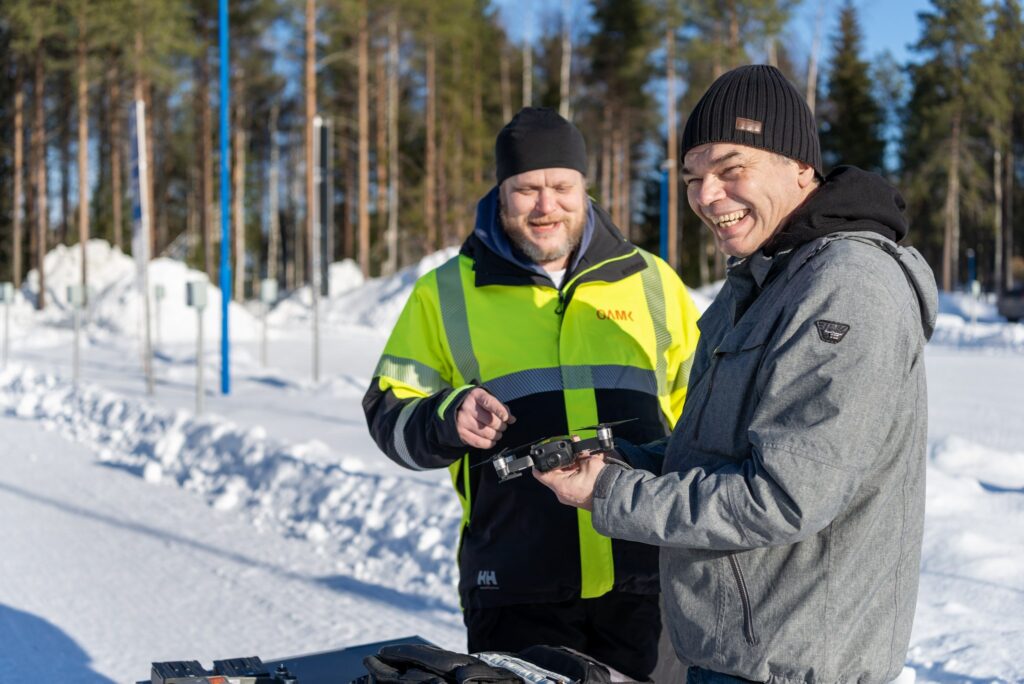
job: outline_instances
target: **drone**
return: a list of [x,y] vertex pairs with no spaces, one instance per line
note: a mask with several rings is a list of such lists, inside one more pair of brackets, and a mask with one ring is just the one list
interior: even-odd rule
[[491,462],[497,474],[499,482],[504,482],[521,476],[524,471],[532,467],[542,472],[546,472],[571,465],[580,457],[610,452],[614,447],[611,427],[630,422],[636,418],[579,428],[573,432],[593,430],[597,432],[594,438],[582,439],[576,434],[545,439],[535,443],[504,449],[491,458]]

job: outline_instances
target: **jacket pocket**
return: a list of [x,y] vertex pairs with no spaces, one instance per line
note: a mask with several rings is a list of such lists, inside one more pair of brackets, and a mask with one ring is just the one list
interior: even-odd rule
[[758,640],[754,628],[752,609],[749,594],[744,576],[736,554],[729,554],[728,559],[741,601],[744,638],[749,645],[754,646],[758,644]]
[[757,376],[763,360],[765,344],[771,330],[769,325],[745,326],[735,329],[725,336],[712,351],[708,369],[694,387],[696,396],[700,397],[694,422],[694,439],[700,439],[706,428],[711,431],[711,443],[702,445],[718,452],[730,452],[736,438],[745,432],[747,414],[757,405],[756,392]]

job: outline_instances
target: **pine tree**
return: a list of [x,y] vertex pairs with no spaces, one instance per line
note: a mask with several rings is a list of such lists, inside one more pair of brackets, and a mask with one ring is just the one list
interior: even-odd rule
[[839,164],[849,164],[880,173],[884,168],[885,141],[882,133],[883,111],[871,91],[870,65],[861,58],[862,36],[856,9],[851,0],[846,0],[840,11],[838,32],[832,39],[832,57],[826,85],[827,97],[821,108],[822,122],[821,139],[823,160],[827,168]]
[[1024,227],[1015,224],[1015,207],[1020,204],[1021,189],[1017,181],[1017,160],[1024,159],[1024,79],[1019,78],[1024,71],[1024,19],[1020,0],[1002,0],[996,4],[992,30],[993,36],[992,52],[1005,76],[1006,111],[994,128],[1002,135],[1005,146],[1001,169],[993,172],[1002,179],[996,183],[1002,189],[1001,228],[997,232],[996,252],[1002,255],[995,270],[997,291],[1013,288],[1015,259],[1020,261],[1020,277],[1024,277],[1024,262],[1015,251],[1015,246],[1024,242]]
[[[972,152],[978,132],[974,118],[976,103],[985,97],[975,58],[986,42],[984,21],[985,13],[981,0],[933,0],[933,11],[919,14],[922,24],[922,36],[914,48],[926,60],[909,68],[912,90],[904,125],[904,185],[910,201],[917,204],[916,218],[927,225],[941,226],[941,286],[950,291],[959,281],[962,207],[978,214],[984,203],[981,193],[987,190],[986,171]],[[945,197],[939,214],[935,197]]]

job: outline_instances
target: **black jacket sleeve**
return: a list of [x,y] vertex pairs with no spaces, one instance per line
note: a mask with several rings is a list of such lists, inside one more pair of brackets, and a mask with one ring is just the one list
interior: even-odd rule
[[468,449],[458,436],[455,419],[459,407],[471,387],[447,388],[428,396],[399,399],[391,388],[382,389],[381,377],[374,377],[362,403],[371,436],[386,455],[401,466],[417,470],[446,467],[466,453]]

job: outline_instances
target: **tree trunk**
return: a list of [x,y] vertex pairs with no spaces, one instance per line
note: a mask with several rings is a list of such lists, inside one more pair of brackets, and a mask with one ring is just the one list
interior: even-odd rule
[[670,24],[666,31],[666,43],[667,123],[667,144],[666,163],[668,167],[668,196],[666,221],[668,262],[672,269],[678,272],[679,266],[679,246],[680,233],[677,229],[678,221],[678,173],[679,161],[676,157],[678,149],[676,124],[675,67],[675,26]]
[[20,288],[22,279],[22,260],[23,224],[22,220],[24,149],[24,101],[23,80],[20,67],[17,72],[15,84],[14,123],[14,147],[13,154],[14,158],[13,199],[12,211],[13,219],[12,242],[12,280],[15,288]]
[[1015,172],[1016,166],[1014,148],[1011,143],[1004,158],[1005,178],[1004,198],[1005,206],[1003,214],[1005,229],[1005,270],[1002,276],[1005,289],[1011,289],[1014,284],[1013,268],[1014,252],[1014,200]]
[[[151,142],[152,138],[150,130],[153,126],[147,123],[144,127],[144,137],[141,144],[144,145],[147,172],[144,186],[141,178],[139,183],[140,209],[146,214],[141,218],[141,222],[148,230],[148,258],[152,259],[155,253],[153,249],[153,206],[152,179],[154,167]],[[144,121],[148,122],[152,120],[150,101],[148,94],[148,83],[142,74],[139,66],[144,47],[141,30],[137,30],[135,34],[134,57],[136,61],[136,67],[134,76],[133,95],[135,102],[142,102],[145,115]]]
[[533,65],[532,60],[532,47],[527,40],[524,39],[522,51],[523,58],[522,63],[523,97],[523,107],[528,107],[532,106]]
[[232,134],[233,161],[232,168],[232,220],[234,264],[233,300],[240,302],[244,300],[245,264],[245,177],[246,151],[244,88],[241,75],[235,80],[234,115]]
[[1002,293],[1003,289],[1002,276],[1004,269],[1004,258],[1003,249],[1004,243],[1003,234],[1003,221],[1002,150],[996,143],[993,154],[993,178],[994,208],[993,226],[994,234],[994,278],[993,287],[997,293]]
[[500,87],[503,123],[507,123],[512,117],[510,70],[508,51],[503,45],[499,51],[500,83]]
[[187,170],[186,215],[186,224],[185,231],[187,243],[186,252],[186,263],[191,264],[197,263],[198,258],[197,247],[199,243],[198,231],[199,223],[198,213],[199,183],[199,175],[197,165],[192,165]]
[[46,304],[46,291],[44,262],[47,249],[48,219],[47,196],[47,181],[45,145],[45,109],[44,105],[45,75],[41,45],[39,46],[35,61],[34,86],[34,114],[32,128],[32,139],[35,180],[36,220],[35,256],[38,273],[39,290],[36,309],[43,310]]
[[360,2],[360,13],[358,31],[358,55],[357,59],[358,81],[358,202],[359,264],[364,278],[368,278],[370,270],[369,190],[369,102],[368,83],[369,41],[367,20],[368,8],[366,0]]
[[[71,157],[71,124],[70,117],[71,109],[63,92],[58,107],[61,119],[59,130],[60,165],[60,221],[57,238],[57,243],[67,245],[69,238],[70,194]],[[63,78],[58,78],[58,88],[64,85]]]
[[449,173],[446,169],[446,162],[450,154],[450,139],[451,117],[445,117],[445,111],[443,107],[437,117],[440,122],[440,137],[439,144],[440,154],[435,156],[437,185],[438,216],[437,220],[439,225],[438,235],[439,247],[443,248],[449,244],[451,231],[451,220],[449,214],[449,196],[448,179]]
[[309,266],[307,270],[308,282],[313,286],[314,280],[312,265],[316,263],[314,251],[318,247],[314,241],[315,233],[314,217],[315,195],[314,174],[316,161],[314,157],[314,118],[316,114],[316,87],[315,0],[306,0],[305,29],[305,149],[306,167],[305,171],[306,219],[306,239],[309,252]]
[[729,68],[737,66],[736,60],[741,53],[739,22],[738,12],[734,0],[728,1],[729,41],[729,46],[728,53],[732,59]]
[[614,212],[613,198],[611,192],[613,149],[613,141],[612,110],[610,106],[605,106],[602,123],[600,184],[601,192],[601,200],[606,208],[610,213]]
[[818,63],[821,39],[823,28],[825,8],[825,0],[819,0],[818,9],[816,14],[815,29],[809,58],[807,82],[806,87],[805,98],[812,113],[815,114],[818,73]]
[[955,111],[953,118],[950,143],[950,165],[947,182],[947,191],[944,209],[944,236],[942,277],[943,289],[948,292],[952,290],[958,280],[959,230],[959,159],[961,112]]
[[[464,147],[463,126],[455,126],[452,156],[453,176],[453,196],[457,198],[455,206],[455,214],[448,244],[456,244],[466,233],[466,209],[468,205],[464,198],[466,197],[464,167]],[[454,82],[458,84],[463,82],[462,70],[459,50],[452,50]]]
[[111,142],[110,155],[112,218],[113,243],[119,249],[123,249],[123,221],[122,217],[123,199],[122,181],[123,177],[122,164],[122,154],[123,144],[121,128],[123,113],[120,92],[119,73],[116,64],[112,64],[109,71],[110,77],[110,117],[109,121]]
[[436,249],[437,239],[436,195],[435,191],[436,171],[436,150],[435,146],[436,130],[436,89],[435,66],[436,46],[435,41],[432,36],[427,47],[426,60],[426,138],[424,194],[424,221],[426,229],[426,253],[431,253]]
[[388,156],[389,172],[388,203],[387,260],[386,274],[392,274],[397,270],[399,262],[398,255],[398,206],[400,177],[398,163],[398,89],[399,66],[397,9],[392,9],[388,27],[389,37],[388,101],[387,106],[389,151]]
[[87,275],[87,250],[86,246],[90,236],[88,186],[88,79],[86,67],[87,53],[84,35],[85,28],[83,20],[79,25],[79,37],[77,44],[76,56],[78,80],[77,86],[78,142],[77,158],[78,166],[78,227],[81,250],[81,283],[84,301],[88,302]]
[[337,138],[338,156],[343,165],[344,209],[342,219],[343,257],[357,259],[356,230],[353,220],[358,193],[357,163],[353,164],[351,145],[351,126],[346,124],[342,127],[345,134],[340,130]]
[[147,122],[145,129],[145,140],[147,160],[149,169],[145,191],[148,197],[149,207],[149,258],[153,260],[158,254],[157,231],[156,227],[155,180],[157,166],[156,161],[154,140],[156,121],[152,84],[145,78],[142,82],[142,90]]
[[303,237],[305,233],[304,224],[299,221],[300,213],[298,203],[301,196],[304,178],[298,171],[300,166],[297,159],[298,155],[298,145],[289,145],[289,157],[291,162],[285,166],[290,178],[290,192],[286,195],[289,199],[291,222],[291,249],[285,260],[285,278],[288,289],[296,289],[302,280],[302,275],[304,271],[305,245]]
[[208,57],[206,49],[206,37],[203,36],[202,50],[197,63],[197,100],[199,127],[200,205],[199,211],[201,240],[204,257],[204,269],[211,283],[216,281],[216,270],[214,230],[212,210],[214,201],[214,183],[212,141],[213,137],[212,122],[212,109],[209,84],[210,80],[210,73]]
[[628,229],[623,222],[623,196],[622,198],[624,161],[622,136],[624,128],[620,125],[614,128],[612,138],[612,161],[613,167],[611,185],[611,209],[613,221],[619,228],[628,241]]
[[[475,125],[471,130],[472,142],[471,156],[473,193],[483,191],[483,174],[484,154],[480,129],[483,122],[483,87],[481,82],[482,78],[479,69],[473,69],[473,92],[472,96],[473,118]],[[481,55],[479,40],[474,47],[474,64],[481,64]]]
[[625,112],[624,127],[621,139],[622,159],[621,219],[626,238],[632,240],[632,213],[631,209],[632,191],[632,181],[631,176],[632,172],[631,141],[631,121],[629,109]]
[[379,235],[383,235],[386,224],[387,208],[387,174],[388,170],[387,161],[387,128],[388,124],[387,113],[387,87],[386,64],[388,55],[386,44],[376,50],[375,61],[374,93],[375,109],[375,147],[376,185],[377,189],[375,199],[376,226],[374,230]]
[[568,16],[570,4],[569,0],[563,0],[562,15],[561,57],[560,74],[560,99],[559,114],[566,119],[570,119],[570,89],[572,46],[569,17]]
[[279,108],[276,103],[271,107],[270,120],[270,158],[268,198],[268,211],[269,215],[268,230],[267,265],[267,279],[277,281],[278,275],[280,232],[279,199],[279,158],[280,154],[277,131],[278,126]]

